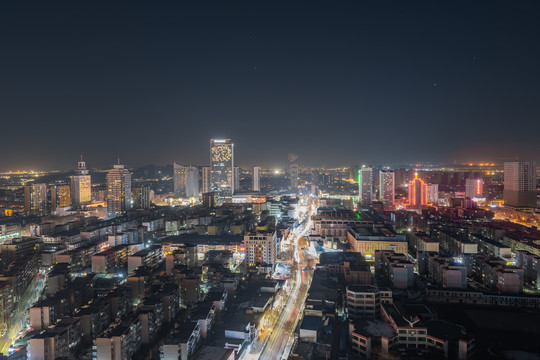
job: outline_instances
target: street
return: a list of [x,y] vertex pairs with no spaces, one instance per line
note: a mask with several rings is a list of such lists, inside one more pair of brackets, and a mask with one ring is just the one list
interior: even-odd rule
[[312,271],[308,266],[308,260],[306,254],[299,249],[299,240],[304,236],[309,234],[311,227],[311,217],[317,206],[307,205],[307,209],[299,220],[300,224],[293,232],[293,239],[294,253],[293,257],[296,264],[296,270],[294,276],[289,279],[292,283],[292,289],[288,291],[288,295],[285,306],[282,310],[276,323],[268,331],[263,331],[252,347],[250,352],[246,354],[245,359],[257,359],[270,360],[286,358],[294,340],[294,331],[302,314],[304,304],[311,281]]
[[38,275],[32,282],[21,298],[24,300],[16,304],[16,308],[10,319],[8,330],[4,335],[0,337],[0,354],[8,354],[9,347],[19,338],[24,335],[28,322],[28,317],[29,315],[28,310],[39,298],[46,284],[46,276]]

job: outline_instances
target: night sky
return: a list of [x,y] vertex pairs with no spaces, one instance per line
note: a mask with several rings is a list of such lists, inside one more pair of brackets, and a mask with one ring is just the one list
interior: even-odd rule
[[235,161],[241,166],[285,166],[288,153],[298,154],[300,165],[405,164],[412,162],[440,162],[496,161],[518,157],[540,161],[540,3],[536,1],[395,1],[220,1],[154,1],[145,3],[105,1],[0,1],[0,116],[2,135],[0,169],[33,168],[72,168],[82,153],[91,167],[109,167],[119,157],[129,167],[173,162],[204,165],[208,162],[210,137],[231,137],[235,142]]

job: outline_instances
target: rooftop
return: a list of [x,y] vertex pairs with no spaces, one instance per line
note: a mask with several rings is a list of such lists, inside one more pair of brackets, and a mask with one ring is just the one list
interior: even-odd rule
[[396,335],[393,328],[390,324],[380,320],[370,319],[359,319],[353,323],[355,328],[355,332],[361,335],[366,336],[380,337],[383,336],[387,338],[390,338]]
[[308,315],[303,318],[300,328],[303,329],[308,330],[317,331],[321,328],[322,324],[322,318],[318,316]]

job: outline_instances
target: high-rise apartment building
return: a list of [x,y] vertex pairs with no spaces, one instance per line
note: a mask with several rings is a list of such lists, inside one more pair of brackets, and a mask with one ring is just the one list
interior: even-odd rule
[[373,201],[373,167],[362,167],[359,171],[359,180],[358,178],[359,186],[359,200],[360,204],[365,206],[367,205],[371,205]]
[[87,168],[86,169],[86,164],[81,154],[81,158],[78,163],[77,168],[75,171],[75,175],[71,176],[71,187],[70,191],[71,195],[71,204],[74,209],[80,208],[81,206],[91,202],[92,198],[91,190],[91,177]]
[[466,179],[465,192],[465,196],[469,198],[483,198],[483,186],[484,184],[483,179]]
[[231,201],[234,187],[234,145],[231,139],[210,139],[210,156],[211,178],[211,191],[216,192],[218,200],[221,203]]
[[504,197],[505,205],[512,207],[523,208],[533,208],[536,206],[537,198],[536,189],[537,185],[536,162],[532,161],[516,161],[512,162],[504,162]]
[[260,191],[260,168],[258,167],[254,167],[253,169],[252,186],[252,190],[258,192]]
[[69,207],[71,203],[70,186],[66,185],[54,185],[50,187],[50,202],[51,206],[50,207],[51,211],[55,211],[58,207],[62,208],[63,207]]
[[185,193],[186,191],[185,198],[198,197],[199,195],[199,169],[193,166],[185,167]]
[[387,170],[379,171],[380,199],[385,207],[394,207],[395,203],[395,172]]
[[438,186],[440,186],[437,184],[427,184],[426,191],[426,200],[428,204],[437,204],[439,196]]
[[106,179],[107,179],[107,216],[110,218],[121,215],[129,209],[130,209],[132,204],[131,174],[124,166],[125,165],[117,164],[108,172]]
[[139,185],[137,186],[132,186],[132,199],[133,207],[139,209],[149,209],[151,206],[151,190],[149,185]]
[[275,231],[273,232],[265,232],[249,233],[244,236],[244,241],[247,261],[250,266],[266,264],[271,265],[275,264],[277,262],[278,250],[278,239]]
[[299,176],[298,165],[296,164],[292,164],[289,166],[290,186],[292,190],[296,190],[298,189],[299,181]]
[[202,167],[202,189],[201,191],[203,194],[211,191],[211,167],[207,166],[203,166],[205,167]]
[[185,172],[186,168],[184,166],[174,163],[173,166],[173,183],[174,189],[173,187],[174,195],[177,197],[184,197],[186,196],[185,179]]
[[25,197],[25,212],[37,215],[44,215],[48,212],[47,199],[47,188],[46,184],[42,183],[33,183],[29,184],[26,184],[24,189]]

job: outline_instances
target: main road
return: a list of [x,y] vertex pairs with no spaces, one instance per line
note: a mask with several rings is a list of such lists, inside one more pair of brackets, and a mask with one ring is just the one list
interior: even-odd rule
[[311,282],[312,272],[308,264],[308,256],[299,246],[299,240],[304,236],[308,235],[311,229],[311,215],[315,212],[317,207],[312,203],[312,199],[309,197],[307,205],[302,205],[307,208],[304,213],[303,218],[299,219],[300,224],[292,233],[292,242],[294,249],[294,259],[293,263],[296,263],[296,270],[293,277],[288,280],[289,283],[284,291],[287,295],[286,302],[276,322],[270,329],[261,331],[261,336],[256,341],[250,352],[246,355],[246,359],[252,359],[271,360],[280,359],[287,356],[294,339],[294,331],[300,317],[301,317],[309,286]]
[[28,327],[29,309],[40,297],[46,284],[46,276],[38,272],[38,274],[33,280],[28,288],[21,297],[21,301],[14,304],[15,310],[10,316],[8,324],[8,328],[6,332],[0,336],[0,354],[6,355],[10,346],[20,337],[24,335]]

